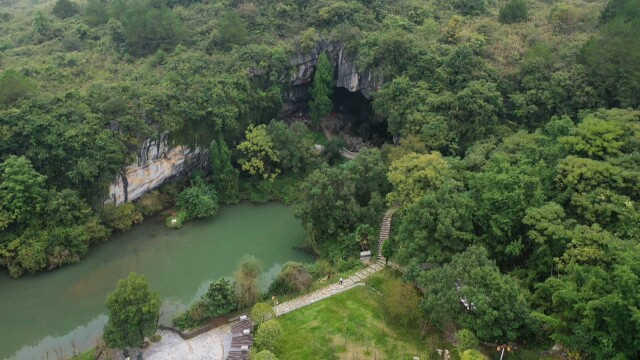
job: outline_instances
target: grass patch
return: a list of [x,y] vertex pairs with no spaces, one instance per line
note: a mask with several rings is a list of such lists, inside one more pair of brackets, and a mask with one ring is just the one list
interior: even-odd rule
[[70,359],[71,360],[92,360],[96,359],[96,350],[94,349],[75,356]]
[[[280,360],[292,359],[411,359],[415,356],[426,358],[427,347],[417,330],[397,328],[385,321],[380,305],[381,294],[367,287],[358,287],[278,318],[284,330],[284,335],[278,346],[276,354]],[[383,274],[376,274],[372,280],[376,282],[384,281]]]

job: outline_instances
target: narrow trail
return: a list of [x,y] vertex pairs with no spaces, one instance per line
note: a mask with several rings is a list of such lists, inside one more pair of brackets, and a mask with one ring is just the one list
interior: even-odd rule
[[[277,317],[300,308],[345,291],[355,287],[365,285],[362,281],[371,275],[383,269],[385,266],[386,259],[382,256],[382,247],[384,242],[388,240],[390,232],[391,221],[395,208],[390,208],[385,213],[381,222],[380,235],[378,245],[377,259],[375,263],[357,272],[344,280],[342,285],[335,283],[288,301],[279,304],[274,307]],[[402,271],[404,269],[393,262],[388,262],[388,266]]]

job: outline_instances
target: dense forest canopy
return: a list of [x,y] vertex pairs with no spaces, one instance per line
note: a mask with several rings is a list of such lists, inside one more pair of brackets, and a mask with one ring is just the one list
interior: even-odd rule
[[[112,231],[121,231],[177,198],[180,222],[217,213],[218,201],[265,200],[285,192],[309,234],[306,245],[322,258],[334,262],[344,261],[368,241],[385,206],[398,206],[389,252],[394,260],[409,267],[407,276],[423,293],[422,307],[429,323],[443,330],[458,326],[472,331],[481,341],[539,344],[554,340],[585,359],[637,359],[640,351],[640,295],[640,74],[640,0],[506,1],[476,0],[417,1],[355,0],[210,1],[202,0],[7,0],[0,2],[0,265],[16,276],[79,261],[91,244],[106,240]],[[322,39],[336,44],[352,58],[360,71],[385,80],[371,98],[374,113],[386,122],[388,145],[363,151],[355,160],[343,163],[338,157],[339,141],[327,141],[324,160],[313,151],[314,138],[305,124],[274,121],[291,86],[293,53],[311,54]],[[191,187],[180,194],[175,188],[122,206],[102,205],[109,185],[135,155],[143,140],[168,133],[171,143],[210,149],[212,172],[191,176]],[[313,131],[330,108],[332,64],[322,55],[312,93]],[[474,300],[476,311],[465,311],[457,301],[462,296]],[[438,265],[433,271],[421,271],[424,262]]]

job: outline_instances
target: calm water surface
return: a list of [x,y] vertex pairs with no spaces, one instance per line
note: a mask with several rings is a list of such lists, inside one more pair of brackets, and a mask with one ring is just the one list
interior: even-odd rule
[[91,346],[99,336],[107,319],[104,306],[106,294],[113,290],[118,280],[125,277],[132,271],[144,274],[153,288],[159,292],[164,301],[161,318],[166,324],[174,313],[185,308],[197,297],[204,293],[209,282],[223,276],[231,276],[238,261],[244,254],[254,254],[261,260],[267,273],[262,280],[265,287],[284,262],[291,260],[307,262],[312,258],[292,248],[302,243],[306,234],[290,207],[276,203],[257,205],[244,203],[223,208],[214,219],[189,223],[179,230],[167,229],[160,218],[152,219],[124,234],[116,236],[106,243],[93,248],[81,262],[52,272],[12,279],[6,272],[0,273],[0,359],[45,359],[48,351],[50,359],[57,359],[54,350],[62,348],[67,356],[71,353],[72,342],[81,350]]

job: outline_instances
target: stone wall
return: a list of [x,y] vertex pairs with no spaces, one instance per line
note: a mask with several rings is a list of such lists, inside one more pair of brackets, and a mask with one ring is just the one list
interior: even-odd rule
[[194,166],[203,166],[207,161],[208,153],[205,149],[197,148],[193,149],[183,146],[170,146],[167,135],[154,139],[147,139],[137,154],[137,161],[125,167],[110,186],[109,195],[105,202],[119,205],[126,202],[135,200],[149,191],[159,186],[167,180],[174,177],[188,173]]

